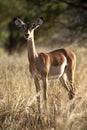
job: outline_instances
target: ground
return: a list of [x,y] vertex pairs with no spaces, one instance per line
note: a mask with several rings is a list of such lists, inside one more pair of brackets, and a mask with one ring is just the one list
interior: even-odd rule
[[[24,53],[18,54],[16,53],[12,55],[8,55],[7,53],[0,53],[0,105],[0,130],[87,130],[87,60],[87,51],[86,47],[82,46],[80,46],[76,43],[73,44],[67,46],[67,47],[73,50],[75,53],[77,57],[77,65],[75,75],[75,84],[74,84],[76,89],[75,92],[75,96],[73,100],[68,100],[68,95],[66,91],[58,80],[51,81],[49,82],[48,93],[48,102],[49,110],[47,114],[47,120],[43,119],[39,120],[39,115],[37,109],[35,88],[33,80],[30,75],[28,68],[28,66],[27,51],[22,52]],[[40,47],[36,49],[38,50],[45,51],[52,50],[53,47],[48,46],[50,47],[45,48],[41,46]],[[54,47],[57,48],[57,45]]]

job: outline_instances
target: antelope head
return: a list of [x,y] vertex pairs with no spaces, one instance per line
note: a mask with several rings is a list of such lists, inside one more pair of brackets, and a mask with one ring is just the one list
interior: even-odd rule
[[16,18],[13,19],[14,23],[15,21],[16,26],[20,27],[21,28],[25,31],[24,38],[28,40],[32,38],[33,31],[37,28],[42,25],[43,21],[43,17],[37,18],[38,19],[34,22],[32,24],[23,22],[22,20],[16,17]]

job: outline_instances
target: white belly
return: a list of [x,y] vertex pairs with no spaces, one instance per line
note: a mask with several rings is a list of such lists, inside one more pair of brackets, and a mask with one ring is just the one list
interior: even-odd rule
[[58,66],[54,67],[56,66],[51,66],[49,72],[48,76],[49,78],[50,79],[55,78],[59,78],[63,75],[65,68],[66,64],[64,63],[60,66]]

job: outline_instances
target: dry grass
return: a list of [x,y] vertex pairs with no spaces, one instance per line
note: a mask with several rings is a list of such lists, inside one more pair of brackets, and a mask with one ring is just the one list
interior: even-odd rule
[[70,48],[76,52],[77,58],[77,67],[75,79],[76,94],[74,99],[71,102],[68,98],[66,90],[62,87],[59,81],[55,80],[55,81],[49,81],[48,96],[49,111],[47,114],[47,121],[43,120],[44,119],[39,120],[39,115],[37,109],[35,87],[32,78],[31,78],[29,73],[28,66],[27,53],[24,53],[20,55],[14,54],[13,56],[3,55],[0,58],[0,130],[87,130],[87,64],[86,60],[87,56],[87,52],[86,48],[82,48],[77,46],[78,45],[72,45],[68,47]]

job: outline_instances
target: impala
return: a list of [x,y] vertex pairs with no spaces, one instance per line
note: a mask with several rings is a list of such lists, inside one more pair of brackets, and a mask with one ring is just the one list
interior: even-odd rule
[[[57,49],[46,53],[42,52],[41,53],[37,53],[35,46],[34,39],[34,30],[40,26],[43,22],[43,18],[41,17],[34,22],[35,23],[30,24],[24,23],[21,19],[17,18],[14,18],[14,21],[16,25],[24,30],[25,32],[24,38],[27,40],[28,44],[27,43],[28,51],[29,69],[30,72],[34,80],[36,88],[36,91],[37,93],[40,92],[40,80],[41,80],[43,84],[42,83],[42,88],[43,92],[42,97],[44,103],[42,104],[46,104],[43,106],[46,107],[47,97],[47,92],[48,80],[53,78],[57,78],[61,80],[63,85],[66,89],[67,90],[69,95],[69,99],[72,99],[74,97],[73,84],[74,80],[74,76],[76,64],[76,57],[74,53],[71,50],[64,48]],[[40,94],[37,98],[38,105],[38,109],[40,112]],[[67,80],[66,81],[65,75],[67,76]]]

